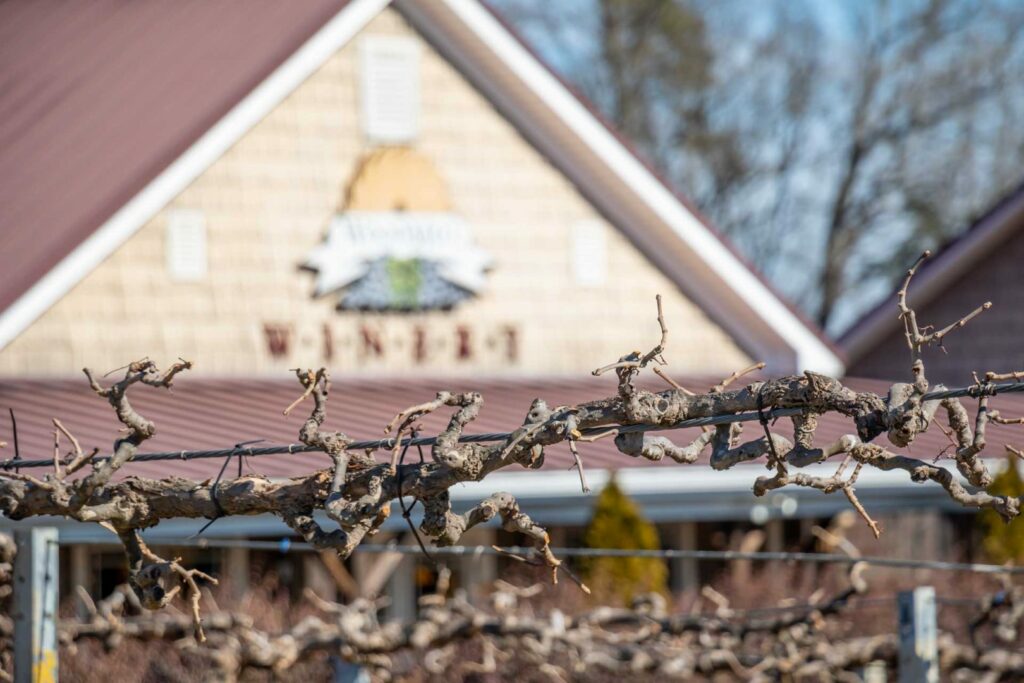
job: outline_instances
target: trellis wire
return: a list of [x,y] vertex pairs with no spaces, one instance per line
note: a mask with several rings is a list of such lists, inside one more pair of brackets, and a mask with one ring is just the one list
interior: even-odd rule
[[[240,449],[236,447],[210,450],[175,451],[138,453],[127,464],[141,462],[217,458],[235,455],[250,457],[280,454],[293,454],[323,451],[319,448],[295,443],[289,444]],[[760,420],[762,416],[756,411],[742,413],[687,419],[671,425],[610,425],[584,429],[581,433],[588,435],[601,434],[614,429],[621,433],[671,430]],[[925,401],[959,397],[975,396],[979,395],[979,385],[968,387],[928,392],[921,397]],[[47,467],[53,466],[53,458],[40,459],[11,459],[0,461],[0,469]],[[512,433],[495,433],[467,434],[460,436],[459,443],[499,442],[508,440]],[[1024,393],[1024,382],[1007,382],[983,385],[985,394]],[[348,446],[348,450],[391,449],[395,444],[395,439],[384,439],[355,441]],[[765,411],[764,415],[771,419],[794,416],[804,412],[804,408],[784,408]],[[401,443],[408,446],[431,445],[436,442],[435,436],[402,439]],[[94,462],[108,460],[110,456],[93,457]]]
[[[741,561],[745,560],[818,563],[823,564],[854,564],[860,562],[870,565],[894,568],[943,570],[991,574],[1024,574],[1024,567],[931,560],[920,560],[866,556],[860,557],[839,554],[771,551],[756,551],[659,549],[655,550],[584,548],[550,548],[558,557],[632,557],[662,559],[687,559],[721,561]],[[153,537],[146,540],[153,547],[186,547],[204,549],[240,549],[274,551],[282,553],[297,552],[319,552],[313,545],[286,537],[277,540],[207,539],[167,539]],[[507,555],[530,556],[536,552],[533,547],[511,546],[503,547],[478,545],[474,546],[444,546],[431,548],[432,554],[459,557],[475,557],[483,555]],[[361,544],[354,552],[373,553],[393,553],[417,555],[423,553],[418,546],[390,544]],[[89,545],[120,545],[116,540],[89,542]],[[61,540],[66,544],[75,544],[70,540]]]

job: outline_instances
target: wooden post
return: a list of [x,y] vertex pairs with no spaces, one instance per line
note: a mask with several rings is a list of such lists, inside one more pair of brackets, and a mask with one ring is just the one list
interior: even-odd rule
[[76,586],[82,586],[91,595],[95,589],[92,580],[94,575],[91,566],[92,556],[89,545],[77,543],[69,547],[69,558],[70,580],[72,588]]
[[[491,585],[498,576],[497,565],[497,556],[488,554],[470,554],[457,558],[457,568],[461,584],[466,590],[470,600],[474,602],[482,601],[491,589]],[[493,528],[477,527],[466,532],[460,540],[461,545],[486,547],[496,544],[496,534]]]
[[898,593],[899,632],[900,646],[898,679],[900,683],[938,683],[939,678],[937,643],[936,604],[934,588],[930,586],[923,586],[910,591]]
[[319,597],[328,601],[336,601],[338,590],[337,585],[318,553],[305,553],[302,557],[304,586],[312,591]]
[[16,683],[56,683],[58,675],[56,619],[59,587],[59,553],[57,529],[52,526],[15,530],[17,550],[14,571],[14,671]]
[[765,523],[766,539],[765,547],[768,552],[782,552],[785,546],[784,531],[784,521],[780,518],[774,518]]
[[[359,592],[363,597],[374,598],[389,589],[389,582],[392,578],[394,573],[403,569],[408,570],[415,567],[409,561],[414,557],[395,552],[374,553],[366,552],[357,552],[353,557],[353,574]],[[391,537],[399,545],[409,545],[412,539],[412,534],[405,534],[399,537]],[[415,610],[415,589],[413,585],[413,610]],[[377,538],[372,543],[379,546],[382,539]]]
[[417,556],[406,554],[401,556],[387,584],[386,594],[392,600],[385,612],[388,619],[397,620],[409,620],[416,617],[417,609],[416,566]]
[[[784,520],[780,518],[772,518],[765,525],[766,538],[765,549],[769,552],[782,552],[785,547],[785,535]],[[766,563],[765,569],[770,581],[775,582],[781,580],[781,576],[784,569],[783,563],[776,561],[770,561]]]
[[232,597],[239,600],[249,591],[251,570],[250,561],[250,552],[248,548],[240,547],[230,547],[223,550],[222,559],[222,574],[226,579],[226,585]]
[[[673,591],[678,592],[699,589],[699,563],[694,557],[672,559]],[[678,549],[690,551],[698,549],[697,522],[682,522],[676,525],[676,545]]]
[[[76,586],[80,586],[92,596],[95,589],[91,564],[92,556],[88,545],[80,543],[69,546],[69,559],[70,587],[73,592]],[[81,619],[87,619],[89,615],[86,605],[80,600],[75,600],[75,612]]]
[[361,596],[360,584],[333,550],[323,550],[317,554],[334,581],[337,588],[344,596],[347,601],[353,601]]

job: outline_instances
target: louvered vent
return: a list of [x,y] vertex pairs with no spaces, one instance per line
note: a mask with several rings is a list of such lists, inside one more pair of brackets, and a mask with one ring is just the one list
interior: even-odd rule
[[418,133],[420,106],[420,52],[418,43],[414,40],[400,37],[368,36],[360,42],[362,116],[365,136],[372,142],[387,144],[407,143],[415,139]]
[[180,281],[195,281],[204,278],[207,273],[207,250],[205,217],[200,210],[176,209],[168,212],[165,242],[167,270],[171,278]]
[[571,233],[571,252],[572,268],[576,282],[581,285],[590,287],[603,285],[607,280],[608,259],[605,228],[599,221],[584,221],[573,225]]

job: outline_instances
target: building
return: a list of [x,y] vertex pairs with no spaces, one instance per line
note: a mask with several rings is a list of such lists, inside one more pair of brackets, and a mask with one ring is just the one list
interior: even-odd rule
[[[1024,292],[1021,287],[1020,264],[1024,256],[1024,185],[1019,186],[988,210],[958,237],[945,244],[920,266],[908,290],[908,302],[916,311],[919,325],[946,326],[958,320],[985,302],[992,302],[992,307],[970,321],[964,329],[951,332],[941,347],[930,347],[921,353],[930,382],[956,386],[970,385],[975,373],[1020,371],[1024,366],[1024,352],[1017,341],[1024,330]],[[896,291],[847,329],[838,342],[848,362],[848,372],[855,377],[886,379],[909,377],[910,354],[894,304]],[[961,509],[936,507],[931,513],[932,521],[924,528],[941,538],[956,539],[966,550],[974,543],[962,522],[971,517]],[[989,442],[985,453],[994,460],[1003,458],[1006,443],[1019,448],[1024,442],[1020,429],[1003,429]],[[1008,396],[999,396],[1000,410],[1008,417],[1024,416],[1024,404]],[[924,452],[940,452],[941,444],[926,443]],[[998,470],[1004,464],[992,461],[989,469]]]
[[[301,361],[376,374],[414,373],[424,367],[447,374],[585,372],[649,337],[650,301],[664,291],[668,318],[688,333],[675,339],[681,372],[730,370],[756,356],[783,372],[806,366],[833,372],[842,367],[833,349],[778,298],[488,11],[477,2],[401,3],[323,0],[299,8],[225,1],[173,13],[153,2],[122,9],[116,2],[79,9],[16,3],[7,7],[9,105],[19,113],[5,120],[3,265],[6,275],[0,304],[0,371],[7,375],[55,375],[86,364],[115,367],[136,356],[193,358],[208,375],[278,376]],[[601,326],[602,334],[580,339],[578,322]],[[572,291],[572,305],[550,294]]]
[[[941,327],[954,322],[986,301],[992,301],[992,308],[971,321],[963,332],[953,332],[945,339],[945,348],[929,348],[923,354],[928,376],[933,381],[959,386],[972,382],[972,372],[1007,372],[1024,369],[1024,351],[1018,341],[1024,332],[1024,291],[1021,287],[1020,265],[1024,259],[1024,188],[1023,184],[989,210],[957,238],[949,242],[921,266],[908,292],[909,303],[916,308],[919,322]],[[906,375],[909,359],[902,324],[895,314],[894,293],[854,324],[838,341],[848,360],[848,372],[854,376],[888,378]]]
[[[10,85],[0,104],[13,115],[0,118],[0,257],[6,275],[0,287],[0,399],[16,411],[25,456],[52,450],[52,417],[59,417],[87,446],[110,443],[118,427],[107,406],[90,393],[77,373],[85,365],[104,372],[146,355],[164,365],[181,355],[197,364],[170,394],[137,392],[134,401],[160,429],[146,450],[217,448],[248,440],[293,442],[301,417],[279,415],[297,394],[290,368],[326,365],[333,370],[331,425],[359,438],[376,436],[393,413],[446,387],[481,390],[487,403],[475,429],[500,432],[519,422],[534,397],[561,404],[613,391],[612,380],[589,378],[590,370],[655,341],[654,296],[662,293],[672,334],[669,355],[674,376],[701,387],[757,359],[775,375],[811,369],[842,375],[842,355],[752,272],[690,205],[676,195],[485,6],[474,0],[320,0],[298,4],[221,0],[184,5],[151,2],[67,4],[9,2],[0,7],[0,70]],[[605,442],[584,453],[595,489],[616,469],[625,488],[661,526],[667,545],[690,548],[739,525],[766,524],[768,547],[781,548],[789,531],[846,507],[845,499],[789,490],[755,502],[748,491],[760,465],[723,472],[629,462]],[[452,493],[457,505],[469,506],[494,490],[510,490],[535,519],[554,528],[555,543],[570,542],[589,511],[567,454],[553,448],[543,473],[505,472]],[[883,511],[946,504],[938,492],[880,472],[861,477],[863,502]],[[106,555],[81,544],[103,539],[103,529],[60,521],[71,576],[84,582],[119,570]],[[210,538],[279,537],[288,531],[274,519],[221,519],[203,533]],[[302,455],[237,461],[270,476],[287,476],[323,466],[322,456]],[[222,461],[132,464],[136,475],[213,477]],[[241,583],[248,579],[251,557],[245,550],[212,557]],[[393,562],[396,605],[409,605],[412,561]],[[160,525],[151,536],[180,540],[202,525],[175,521]],[[678,586],[696,580],[692,563],[675,567]],[[315,557],[301,566],[311,582],[326,571]],[[468,542],[490,542],[495,531],[481,528]],[[484,579],[495,566],[481,561],[472,577]],[[405,527],[397,514],[386,531],[399,535]]]

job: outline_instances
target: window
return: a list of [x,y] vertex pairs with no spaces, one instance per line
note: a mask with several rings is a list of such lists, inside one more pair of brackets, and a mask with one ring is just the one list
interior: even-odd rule
[[370,141],[385,144],[407,143],[416,138],[418,132],[420,101],[419,45],[414,39],[385,36],[370,36],[363,39],[360,44],[361,88],[362,113],[364,133]]
[[578,223],[573,226],[571,234],[570,256],[572,269],[575,280],[580,285],[593,287],[603,285],[607,278],[607,248],[605,227],[601,222],[594,220]]
[[175,209],[168,212],[165,243],[167,269],[171,278],[180,281],[195,281],[203,279],[207,272],[207,253],[205,217],[199,210]]

